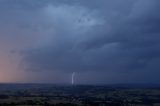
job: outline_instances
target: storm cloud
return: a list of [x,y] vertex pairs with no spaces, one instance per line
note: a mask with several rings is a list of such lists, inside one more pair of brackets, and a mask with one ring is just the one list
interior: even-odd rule
[[[1,18],[2,24],[16,28],[14,29],[23,30],[22,34],[15,35],[13,38],[25,41],[30,44],[17,50],[19,55],[21,56],[24,70],[38,73],[43,71],[47,73],[53,72],[70,73],[75,72],[80,75],[83,74],[85,80],[89,81],[85,83],[120,83],[136,82],[155,83],[160,81],[159,74],[160,76],[160,12],[159,14],[160,6],[160,1],[156,0],[99,0],[95,1],[91,0],[24,0],[19,1],[17,0],[12,1],[6,0],[2,0],[1,3]],[[82,79],[84,79],[79,77],[79,83],[84,83]],[[2,9],[6,9],[5,13]]]

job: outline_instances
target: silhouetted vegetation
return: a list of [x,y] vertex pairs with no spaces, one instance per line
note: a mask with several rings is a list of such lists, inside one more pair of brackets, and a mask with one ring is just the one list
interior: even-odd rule
[[0,84],[0,106],[18,106],[16,105],[25,106],[160,106],[160,89],[154,88],[123,88],[117,87],[97,86],[81,86],[83,85],[75,86],[63,86],[44,84],[4,84]]

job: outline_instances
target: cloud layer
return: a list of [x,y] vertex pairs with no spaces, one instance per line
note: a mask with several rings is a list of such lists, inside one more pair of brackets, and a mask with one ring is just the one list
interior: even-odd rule
[[[160,8],[160,1],[156,0],[122,0],[118,1],[102,0],[95,1],[91,0],[69,0],[71,1],[63,0],[33,0],[35,1],[25,0],[10,2],[6,0],[2,0],[1,3],[2,7],[0,20],[3,24],[0,27],[14,28],[12,41],[18,49],[18,52],[22,59],[25,71],[37,72],[38,75],[41,72],[51,73],[55,74],[56,73],[66,74],[76,72],[80,83],[84,83],[84,79],[88,83],[126,83],[130,82],[139,83],[155,83],[160,80],[159,76],[160,74],[160,41],[160,16],[159,12]],[[6,9],[5,13],[2,9]],[[16,45],[18,45],[23,45],[20,47]]]

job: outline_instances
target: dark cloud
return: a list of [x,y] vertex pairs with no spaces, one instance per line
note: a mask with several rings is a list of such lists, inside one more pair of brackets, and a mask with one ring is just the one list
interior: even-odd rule
[[[114,1],[106,0],[100,0],[96,1],[90,0],[36,0],[33,1],[29,0],[16,1],[9,4],[5,4],[6,0],[2,1],[5,5],[0,8],[6,9],[8,5],[12,9],[9,9],[5,12],[1,12],[1,13],[10,15],[10,13],[15,13],[15,15],[11,15],[11,22],[15,22],[18,27],[29,30],[41,33],[41,35],[36,37],[37,41],[35,40],[33,47],[25,48],[22,50],[21,54],[23,57],[23,61],[26,66],[25,70],[36,71],[51,71],[56,72],[60,71],[66,73],[76,72],[81,73],[96,73],[98,77],[104,76],[103,77],[102,81],[104,84],[107,79],[104,75],[109,76],[109,74],[122,82],[151,82],[160,81],[159,77],[160,73],[158,70],[160,70],[159,63],[160,59],[160,28],[160,16],[159,12],[160,8],[160,1],[156,0],[119,0],[121,1],[113,0]],[[103,75],[98,75],[97,73],[101,73],[102,71]],[[117,82],[115,81],[109,81],[112,82]]]

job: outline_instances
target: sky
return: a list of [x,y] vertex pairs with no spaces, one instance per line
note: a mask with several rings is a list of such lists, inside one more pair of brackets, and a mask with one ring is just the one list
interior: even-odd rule
[[32,83],[47,83],[66,84],[70,84],[71,82],[72,73],[75,73],[74,79],[76,84],[106,84],[129,83],[160,83],[160,12],[160,0],[0,0],[0,82]]

